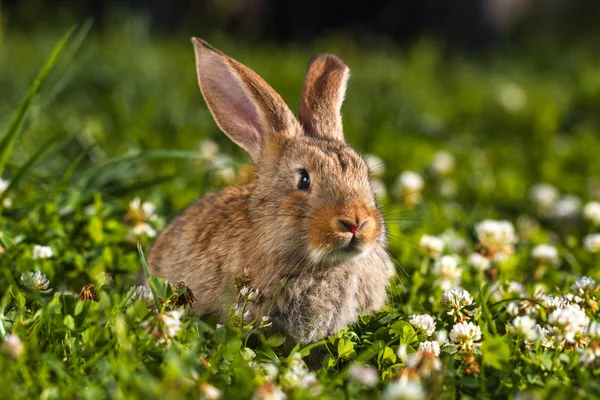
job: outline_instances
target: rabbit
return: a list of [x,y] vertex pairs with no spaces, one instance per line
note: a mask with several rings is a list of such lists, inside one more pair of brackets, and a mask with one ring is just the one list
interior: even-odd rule
[[396,270],[387,251],[386,227],[370,184],[367,164],[356,151],[345,143],[340,112],[349,76],[349,68],[335,55],[321,53],[311,60],[303,88],[298,121],[281,97],[255,72],[198,38],[193,38],[199,87],[218,126],[227,136],[248,153],[256,167],[257,178],[254,184],[227,188],[205,196],[193,204],[171,222],[154,243],[148,261],[151,273],[168,280],[185,282],[197,299],[191,308],[198,313],[227,314],[237,295],[233,278],[247,275],[257,297],[247,308],[253,318],[264,313],[272,319],[272,328],[296,342],[305,344],[317,341],[354,323],[360,314],[381,310],[387,299],[387,288]]

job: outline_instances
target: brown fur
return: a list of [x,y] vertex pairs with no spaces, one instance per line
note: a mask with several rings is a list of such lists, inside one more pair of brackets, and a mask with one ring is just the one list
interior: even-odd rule
[[307,134],[333,138],[333,139],[344,140],[341,116],[340,112],[349,76],[349,70],[342,60],[331,54],[322,54],[315,57],[310,63],[302,93],[300,107],[300,120]]
[[[252,287],[259,290],[258,301],[249,308],[253,314],[263,311],[281,284],[283,289],[269,312],[275,328],[304,343],[315,341],[353,323],[359,314],[380,309],[386,301],[386,289],[395,270],[386,251],[385,227],[369,183],[367,166],[362,158],[342,140],[340,108],[348,70],[336,56],[324,55],[312,62],[303,92],[304,115],[320,115],[314,121],[334,121],[329,125],[311,121],[311,133],[304,132],[281,98],[258,75],[199,39],[194,39],[200,88],[219,126],[233,140],[249,152],[257,166],[256,184],[229,188],[206,196],[189,207],[168,226],[157,239],[149,258],[150,272],[171,281],[185,281],[197,298],[194,309],[198,313],[225,313],[235,299],[234,276],[250,275]],[[301,169],[308,171],[312,185],[308,192],[297,188]],[[341,132],[323,131],[338,125]],[[348,225],[359,230],[352,234]],[[345,68],[340,75],[340,64]]]

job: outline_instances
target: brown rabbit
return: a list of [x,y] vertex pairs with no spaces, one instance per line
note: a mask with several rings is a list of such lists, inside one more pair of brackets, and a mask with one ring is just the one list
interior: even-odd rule
[[[328,54],[317,55],[310,64],[302,94],[299,123],[280,96],[254,72],[198,38],[193,38],[200,89],[217,124],[233,141],[249,153],[257,168],[256,184],[228,188],[206,196],[189,207],[162,232],[154,245],[149,258],[150,272],[170,281],[184,281],[198,299],[192,308],[199,313],[226,313],[235,299],[234,277],[248,275],[259,296],[249,309],[255,315],[265,311],[272,319],[274,328],[303,343],[315,341],[355,322],[359,314],[379,310],[386,301],[386,289],[394,272],[393,264],[386,250],[386,231],[369,180],[368,167],[358,153],[345,143],[340,112],[350,71],[338,57]],[[265,309],[281,285],[281,291],[270,310]]]

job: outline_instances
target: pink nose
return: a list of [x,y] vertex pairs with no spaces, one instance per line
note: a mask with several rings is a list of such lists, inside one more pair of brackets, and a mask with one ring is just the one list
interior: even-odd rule
[[339,223],[348,231],[354,234],[355,233],[360,229],[360,226],[353,222],[347,221],[349,220],[339,219]]

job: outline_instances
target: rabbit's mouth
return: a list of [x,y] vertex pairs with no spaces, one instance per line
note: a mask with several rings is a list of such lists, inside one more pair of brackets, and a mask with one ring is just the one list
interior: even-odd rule
[[310,257],[313,262],[319,264],[331,264],[335,265],[349,260],[363,257],[369,253],[370,247],[365,245],[360,239],[353,237],[353,238],[333,249],[326,250],[322,249],[315,250],[311,250]]

